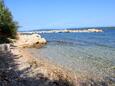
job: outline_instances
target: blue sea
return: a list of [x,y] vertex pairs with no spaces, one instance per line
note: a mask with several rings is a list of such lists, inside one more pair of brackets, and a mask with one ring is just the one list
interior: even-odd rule
[[31,53],[32,51],[35,55],[39,55],[39,57],[44,58],[46,58],[53,62],[66,68],[70,70],[75,72],[75,73],[80,75],[86,77],[94,79],[108,80],[113,83],[115,83],[115,27],[105,27],[103,28],[98,28],[103,30],[103,32],[95,33],[96,32],[88,33],[89,32],[83,33],[49,33],[39,34],[43,37],[47,39],[46,40],[49,42],[42,48],[38,49],[31,49]]

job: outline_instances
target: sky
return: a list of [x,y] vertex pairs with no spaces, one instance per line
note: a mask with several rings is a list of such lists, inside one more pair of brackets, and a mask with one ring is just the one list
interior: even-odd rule
[[115,0],[4,0],[6,5],[10,10],[11,11],[14,18],[14,20],[18,21],[20,27],[19,30],[25,30],[42,29],[57,29],[72,28],[85,27],[89,27],[106,26],[115,26]]

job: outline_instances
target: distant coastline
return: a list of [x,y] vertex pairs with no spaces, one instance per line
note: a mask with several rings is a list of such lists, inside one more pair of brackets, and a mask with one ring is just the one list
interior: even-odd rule
[[31,28],[27,30],[19,30],[19,32],[31,32],[44,31],[57,30],[84,30],[85,28],[85,30],[89,29],[93,29],[93,28],[97,29],[101,29],[104,30],[102,29],[109,28],[107,29],[111,28],[109,29],[113,28],[114,30],[115,26],[111,26],[103,27],[99,26],[101,27],[84,27],[70,28],[42,28],[36,29],[38,28],[32,28],[34,29]]
[[72,33],[85,32],[103,32],[103,30],[101,29],[97,29],[93,28],[91,29],[71,29],[57,30],[49,30],[37,31],[33,31],[21,32],[24,33],[31,33],[29,34],[38,33]]

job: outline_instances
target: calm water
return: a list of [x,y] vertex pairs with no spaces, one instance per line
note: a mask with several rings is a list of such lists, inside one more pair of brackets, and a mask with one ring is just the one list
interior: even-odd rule
[[114,83],[115,79],[115,28],[101,28],[105,31],[104,32],[98,33],[54,33],[40,34],[47,39],[48,43],[47,45],[40,49],[33,49],[32,52],[41,57],[47,58],[54,62],[67,68],[72,70],[73,71],[77,73],[75,74],[80,74],[88,77],[95,78],[104,78],[111,77],[108,79],[111,79]]

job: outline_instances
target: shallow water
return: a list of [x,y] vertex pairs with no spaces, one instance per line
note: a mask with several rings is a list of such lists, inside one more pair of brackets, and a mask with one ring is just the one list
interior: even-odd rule
[[42,34],[40,34],[48,40],[48,44],[42,48],[40,49],[31,49],[31,53],[32,51],[36,56],[38,55],[41,57],[47,58],[54,62],[67,68],[75,72],[77,73],[75,74],[80,74],[89,78],[98,79],[107,79],[108,77],[109,81],[112,77],[112,83],[114,83],[115,81],[115,28],[101,28],[105,31],[101,33],[58,33]]

